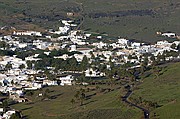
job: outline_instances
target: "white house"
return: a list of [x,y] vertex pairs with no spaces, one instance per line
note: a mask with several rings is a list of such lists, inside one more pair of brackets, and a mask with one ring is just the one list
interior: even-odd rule
[[92,50],[93,52],[93,49],[87,48],[77,48],[77,52],[78,51],[84,54],[84,55],[89,54]]
[[54,56],[54,58],[58,58],[56,59],[60,58],[65,60],[72,57],[73,56],[68,56],[68,54],[64,54],[61,56]]
[[70,24],[67,23],[64,27],[59,27],[59,30],[54,32],[50,32],[52,33],[57,34],[66,34],[70,29]]
[[21,35],[34,36],[42,36],[41,32],[33,31],[26,31],[18,32],[14,31],[13,34],[14,35]]
[[58,85],[57,82],[58,81],[45,80],[43,80],[43,85],[54,86],[54,85]]
[[52,43],[48,42],[44,42],[39,40],[35,40],[33,41],[33,45],[34,45],[39,49],[45,49],[49,47]]
[[[40,58],[36,58],[34,54],[33,56],[25,57],[25,61],[34,61],[43,60]],[[39,54],[38,53],[38,55],[39,55]]]
[[97,39],[102,39],[102,36],[97,36]]
[[91,67],[89,70],[88,68],[85,72],[85,77],[99,77],[104,76],[104,74],[98,71],[94,71]]
[[135,42],[131,44],[131,47],[136,48],[140,47],[141,45],[141,43],[140,43]]
[[23,48],[27,47],[27,43],[19,43],[18,46],[19,48]]
[[74,54],[74,56],[78,62],[81,62],[83,60],[84,54]]
[[73,85],[73,83],[74,77],[71,75],[69,75],[65,77],[60,77],[61,83],[60,85],[64,86],[65,85]]
[[3,118],[1,119],[5,118],[3,119],[10,119],[11,115],[16,113],[16,111],[14,110],[11,110],[7,111],[7,112],[3,114]]
[[169,37],[175,37],[177,35],[174,33],[163,33],[162,36]]
[[92,45],[97,47],[98,48],[102,48],[107,46],[107,43],[103,43],[102,41],[98,43],[93,43]]
[[[4,112],[4,109],[2,108],[0,108],[0,113]],[[1,119],[1,116],[0,118]]]
[[128,45],[129,41],[129,40],[122,38],[120,39],[118,39],[118,43],[122,45]]
[[70,52],[75,51],[76,51],[76,45],[72,45],[71,44],[70,49],[71,47]]
[[23,89],[28,90],[36,90],[42,88],[42,84],[34,82],[34,83],[31,84],[33,85]]
[[92,34],[87,34],[89,33],[85,34],[86,37],[90,37],[91,35]]

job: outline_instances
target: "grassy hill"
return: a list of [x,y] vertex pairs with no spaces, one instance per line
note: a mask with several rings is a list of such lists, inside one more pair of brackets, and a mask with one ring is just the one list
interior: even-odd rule
[[[121,98],[126,92],[122,86],[118,84],[119,85],[114,85],[109,91],[110,85],[98,85],[101,87],[93,86],[94,85],[86,86],[63,86],[65,87],[60,86],[48,87],[41,89],[43,90],[34,91],[32,95],[30,96],[26,94],[30,102],[21,103],[13,105],[11,107],[17,109],[23,112],[21,113],[28,118],[48,119],[52,118],[53,119],[90,119],[94,118],[103,119],[107,119],[111,118],[116,119],[138,119],[143,118],[143,113],[139,110],[122,102]],[[135,85],[133,92],[129,99],[132,102],[150,111],[150,115],[152,119],[178,119],[179,115],[180,97],[180,79],[179,81],[180,76],[179,71],[180,73],[180,62],[161,66],[161,70],[159,73],[159,77],[155,78],[156,76],[152,73],[146,76],[142,81],[140,85]],[[75,97],[76,93],[82,88],[85,89],[86,98],[87,99],[83,101],[83,105],[80,105],[79,101]],[[38,94],[43,93],[43,95],[46,91],[50,100],[44,100],[43,97],[39,97]],[[157,103],[158,106],[156,108],[149,106],[149,102]],[[75,99],[75,103],[70,102],[73,99]],[[142,102],[138,101],[141,97]]]
[[178,119],[180,116],[179,112],[180,102],[180,72],[180,63],[176,63],[168,66],[161,71],[161,76],[160,74],[159,78],[155,79],[153,74],[143,80],[143,82],[140,86],[139,85],[137,91],[136,89],[130,98],[137,99],[140,97],[144,100],[148,101],[157,102],[160,107],[159,107],[155,109],[150,109],[151,111],[151,118],[155,118],[154,115],[155,112],[156,114],[156,118],[165,119]]
[[25,0],[11,0],[5,1],[7,0],[1,0],[0,5],[0,14],[1,16],[0,21],[0,25],[7,25],[14,26],[19,29],[31,29],[36,30],[50,28],[56,28],[61,25],[60,21],[58,20],[62,19],[66,19],[67,18],[66,13],[72,11],[70,10],[77,12],[79,11],[79,6],[77,3],[69,1],[61,0],[51,0],[53,1],[45,0],[33,0],[29,1]]
[[86,89],[85,95],[90,98],[84,101],[82,106],[81,107],[77,101],[75,104],[70,103],[79,88],[85,88],[85,87],[73,86],[71,87],[67,86],[63,87],[61,86],[57,86],[53,87],[48,87],[49,90],[48,95],[51,97],[50,100],[41,100],[41,97],[38,97],[38,94],[43,92],[48,89],[46,88],[42,89],[44,90],[35,91],[33,95],[28,97],[32,102],[19,103],[19,104],[12,105],[12,107],[21,111],[22,111],[22,114],[28,118],[32,119],[36,118],[37,119],[96,119],[94,118],[103,119],[107,119],[111,118],[116,119],[138,119],[142,117],[143,117],[143,115],[141,111],[136,109],[132,107],[128,107],[127,105],[122,102],[120,98],[121,90],[117,89],[113,91],[108,92],[98,93],[96,90],[88,91],[87,90],[88,87],[92,90],[92,87],[87,86]]
[[[159,31],[173,31],[179,33],[180,29],[180,25],[178,21],[179,17],[179,13],[180,11],[179,6],[180,4],[178,0],[172,0],[174,1],[166,0],[155,0],[151,1],[147,0],[120,0],[122,1],[116,0],[111,0],[111,3],[107,0],[92,0],[87,2],[86,0],[77,0],[83,3],[85,12],[87,14],[97,14],[96,18],[94,17],[90,17],[87,15],[85,20],[84,27],[82,28],[86,29],[88,28],[94,31],[105,32],[110,33],[110,35],[125,37],[151,42],[158,40],[163,39],[156,36],[156,32]],[[108,14],[106,15],[103,14]]]
[[[180,17],[180,4],[179,0],[155,0],[151,1],[147,0],[111,0],[109,3],[109,0],[93,0],[89,1],[85,0],[33,0],[29,1],[25,0],[1,0],[0,5],[0,25],[10,25],[20,29],[38,29],[42,30],[48,28],[57,28],[60,24],[59,19],[63,19],[70,18],[79,21],[83,15],[84,17],[84,22],[80,29],[87,30],[102,33],[106,32],[112,36],[118,36],[150,42],[165,39],[156,36],[156,32],[159,31],[165,32],[168,31],[176,32],[178,35],[180,30],[180,25],[179,21]],[[67,17],[66,12],[72,12],[76,14],[75,16],[71,17]]]

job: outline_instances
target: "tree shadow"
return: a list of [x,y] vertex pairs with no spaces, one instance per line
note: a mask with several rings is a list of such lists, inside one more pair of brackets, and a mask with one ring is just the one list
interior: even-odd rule
[[90,98],[96,95],[96,93],[95,93],[88,95],[86,97],[87,100],[92,99]]
[[84,106],[97,101],[98,100],[94,100],[90,101],[86,103],[83,104],[83,106]]
[[55,99],[60,96],[64,94],[63,93],[59,93],[59,94],[54,95],[49,98],[51,99]]
[[21,119],[29,119],[28,115],[24,115],[24,117],[23,115]]
[[22,111],[27,110],[32,108],[34,107],[27,107],[29,108],[25,108],[21,109]]
[[26,105],[30,105],[35,103],[33,102],[30,102],[26,103]]

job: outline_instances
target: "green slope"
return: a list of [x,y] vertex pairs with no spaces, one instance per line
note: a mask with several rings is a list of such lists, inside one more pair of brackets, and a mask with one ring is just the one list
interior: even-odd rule
[[178,119],[180,115],[179,116],[180,108],[180,85],[180,63],[176,63],[168,66],[161,71],[162,74],[160,75],[158,79],[155,79],[153,75],[149,76],[149,77],[144,79],[142,84],[140,86],[139,85],[137,91],[136,89],[130,98],[137,99],[140,97],[144,100],[155,102],[156,102],[161,106],[155,109],[151,109],[151,115],[153,118],[155,112],[157,116],[157,117],[161,119]]
[[[116,90],[106,93],[99,93],[84,101],[84,105],[80,107],[78,102],[73,105],[71,103],[71,99],[75,97],[74,96],[79,87],[77,86],[68,87],[56,86],[54,87],[49,87],[47,88],[51,91],[47,94],[50,96],[54,96],[56,98],[49,100],[41,100],[41,98],[36,96],[41,92],[46,91],[46,87],[41,91],[35,91],[33,96],[28,98],[33,101],[31,102],[20,103],[18,104],[12,105],[12,107],[21,111],[22,111],[22,114],[28,118],[33,119],[65,119],[90,119],[98,117],[98,119],[107,119],[111,118],[116,119],[138,119],[143,115],[141,111],[136,109],[132,107],[129,107],[125,104],[119,99],[120,90]],[[85,92],[86,95],[91,95],[95,93],[96,91]]]
[[[127,37],[127,38],[141,40],[149,42],[154,42],[158,40],[163,40],[164,38],[156,36],[156,32],[159,31],[165,32],[168,31],[176,32],[178,35],[180,32],[180,21],[179,23],[180,15],[180,4],[179,0],[155,0],[151,1],[147,0],[110,0],[89,0],[91,1],[83,0],[33,0],[29,1],[25,0],[1,0],[0,5],[0,25],[10,25],[15,27],[21,29],[49,28],[56,28],[61,25],[59,19],[67,19],[66,12],[72,12],[77,13],[76,16],[69,18],[77,20],[83,15],[85,18],[83,25],[80,28],[84,30],[88,30],[101,33],[106,32],[112,36],[116,36]],[[107,14],[113,16],[102,16],[95,18],[90,16],[93,14]],[[120,11],[120,15],[112,15]],[[144,10],[147,11],[149,12],[144,12]]]

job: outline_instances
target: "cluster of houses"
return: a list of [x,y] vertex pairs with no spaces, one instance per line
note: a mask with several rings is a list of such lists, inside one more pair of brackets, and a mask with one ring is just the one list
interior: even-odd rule
[[51,29],[50,30],[49,29],[50,33],[57,34],[67,34],[68,32],[69,31],[70,31],[72,27],[76,27],[78,25],[73,23],[75,21],[69,20],[63,20],[61,21],[64,26],[60,27],[59,27],[58,31],[55,31]]
[[4,114],[2,115],[0,115],[0,119],[10,119],[12,115],[13,114],[20,113],[15,110],[9,110],[4,113],[3,112],[3,108],[0,108],[0,112]]
[[[65,60],[74,56],[78,62],[82,61],[84,56],[88,57],[90,64],[94,59],[94,57],[98,57],[105,64],[107,64],[107,68],[110,67],[107,63],[110,59],[116,64],[124,64],[129,62],[134,64],[135,66],[139,66],[142,60],[142,54],[149,53],[157,57],[159,54],[162,55],[164,51],[170,51],[179,52],[176,48],[171,47],[174,43],[176,47],[180,45],[180,41],[169,42],[165,40],[163,41],[159,41],[155,44],[150,44],[142,43],[122,38],[117,39],[110,43],[103,42],[103,36],[100,35],[93,37],[93,40],[96,39],[96,42],[90,42],[92,34],[77,30],[71,30],[71,27],[76,27],[77,25],[73,23],[73,21],[66,20],[62,20],[63,27],[59,27],[59,31],[54,31],[50,30],[48,34],[57,34],[61,35],[57,38],[53,38],[49,35],[43,36],[41,32],[31,31],[15,31],[10,35],[4,36],[0,36],[0,41],[6,42],[8,44],[8,48],[6,47],[1,47],[0,50],[10,50],[14,51],[17,49],[30,50],[34,50],[39,49],[44,50],[44,54],[48,55],[53,49],[68,49],[69,52],[73,52],[76,51],[80,53],[69,56],[68,54],[64,54],[60,56],[54,56],[54,58],[60,58]],[[43,86],[62,85],[60,86],[69,85],[74,85],[75,78],[71,75],[67,75],[63,77],[58,77],[59,82],[56,80],[48,80],[47,76],[41,76],[39,72],[44,72],[40,71],[33,69],[35,68],[29,69],[27,67],[27,61],[37,61],[42,59],[37,57],[40,54],[34,54],[36,55],[29,56],[24,59],[17,58],[16,56],[0,56],[0,92],[4,93],[8,93],[10,98],[18,102],[24,102],[28,100],[24,96],[24,90],[35,90],[45,87]],[[87,68],[84,72],[86,77],[100,77],[105,76],[105,73],[99,71],[92,68]],[[30,42],[22,41],[20,40],[21,36],[37,36],[37,40],[34,40]],[[174,33],[163,33],[162,36],[170,37],[174,37],[177,35]],[[169,56],[164,60],[170,60],[174,58],[180,58],[180,56],[175,57]],[[8,119],[8,115],[15,113],[13,112],[5,112],[4,114]],[[48,41],[40,38],[42,37],[48,39]],[[151,63],[149,60],[149,65]],[[10,64],[10,67],[7,66]],[[45,50],[46,49],[50,51]]]

